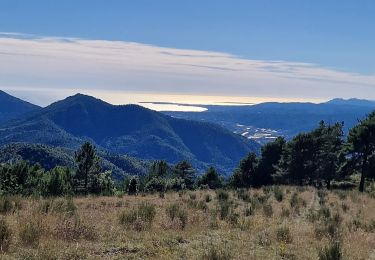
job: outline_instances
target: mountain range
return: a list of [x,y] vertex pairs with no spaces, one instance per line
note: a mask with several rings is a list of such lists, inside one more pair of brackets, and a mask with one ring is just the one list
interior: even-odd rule
[[320,121],[323,120],[328,123],[344,122],[344,129],[346,133],[352,127],[368,114],[375,109],[375,101],[356,99],[341,99],[337,98],[323,103],[299,103],[295,102],[285,103],[270,102],[251,105],[239,105],[235,106],[231,105],[226,106],[214,105],[198,105],[207,109],[205,112],[163,112],[166,114],[178,118],[215,123],[249,138],[261,142],[266,142],[279,136],[283,136],[289,139],[301,132],[309,131],[317,127]]
[[320,104],[310,103],[281,103],[271,102],[252,105],[228,105],[224,106],[214,105],[200,105],[208,110],[201,112],[158,112],[136,105],[112,105],[94,97],[80,94],[75,95],[42,108],[19,99],[0,91],[0,147],[0,161],[8,161],[14,158],[23,158],[33,162],[39,161],[46,169],[59,164],[72,165],[74,152],[85,141],[90,141],[96,145],[103,160],[103,168],[113,170],[116,176],[120,177],[129,174],[145,174],[151,160],[165,160],[172,164],[182,160],[188,160],[201,172],[212,164],[225,174],[229,174],[246,154],[251,151],[259,153],[261,144],[280,136],[291,138],[298,133],[309,131],[317,126],[321,120],[331,123],[344,122],[346,132],[367,114],[375,109],[375,101],[355,99],[334,99]]
[[226,129],[215,124],[174,118],[152,110],[136,105],[129,105],[115,106],[90,96],[77,94],[43,108],[34,107],[25,113],[9,121],[0,124],[0,145],[15,143],[44,144],[53,147],[59,147],[73,150],[78,148],[86,140],[93,142],[99,149],[114,154],[127,155],[148,160],[165,160],[173,164],[184,159],[189,161],[197,168],[202,170],[211,165],[217,166],[223,173],[230,173],[244,155],[250,151],[259,152],[260,144],[235,134]]

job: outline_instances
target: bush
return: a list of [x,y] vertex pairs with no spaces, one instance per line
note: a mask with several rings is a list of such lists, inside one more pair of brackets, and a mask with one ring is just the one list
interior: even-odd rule
[[200,210],[204,211],[205,213],[208,209],[208,207],[205,201],[199,201],[197,204],[197,208]]
[[219,190],[216,192],[216,196],[217,200],[222,201],[227,201],[229,198],[229,193],[223,190]]
[[321,217],[326,218],[324,219],[329,219],[331,217],[331,213],[329,208],[324,206],[320,208],[318,212],[318,216]]
[[186,210],[184,209],[180,209],[180,210],[177,215],[177,216],[179,219],[181,223],[181,227],[183,230],[186,226],[188,221],[188,214]]
[[205,246],[204,252],[201,258],[205,260],[227,260],[232,259],[231,252],[226,248],[220,245],[214,244],[211,242],[209,246]]
[[205,197],[205,202],[207,203],[211,202],[212,199],[210,194],[206,194]]
[[254,210],[252,206],[250,204],[249,206],[245,208],[244,213],[245,216],[249,216],[254,215]]
[[300,199],[298,193],[296,192],[295,191],[292,195],[291,199],[290,200],[290,204],[291,208],[298,208],[300,203]]
[[319,203],[320,205],[324,205],[326,203],[327,199],[327,192],[324,190],[318,190],[318,194],[317,192],[319,199]]
[[178,218],[180,220],[182,229],[184,229],[187,223],[188,219],[188,215],[187,211],[181,208],[179,204],[172,204],[166,208],[166,212],[168,216],[171,220],[172,221],[176,218]]
[[10,212],[12,210],[13,206],[11,199],[7,196],[1,196],[0,199],[0,213],[2,214],[6,214]]
[[293,239],[292,240],[292,236],[289,227],[283,226],[281,227],[279,227],[276,231],[276,235],[277,241],[287,243],[291,243]]
[[75,241],[82,238],[88,240],[92,241],[96,239],[97,238],[97,234],[93,226],[86,225],[85,223],[81,221],[80,217],[76,215],[75,214],[73,218],[61,218],[57,225],[56,230],[56,237],[58,237],[64,240],[69,241]]
[[250,202],[250,196],[249,192],[245,189],[238,189],[237,191],[237,195],[238,199],[240,199],[246,202]]
[[224,201],[220,203],[219,202],[219,207],[218,212],[219,210],[219,216],[221,220],[226,220],[229,215],[230,214],[232,205],[228,201]]
[[281,216],[281,217],[286,218],[288,218],[290,215],[290,210],[287,208],[282,207]]
[[263,207],[263,212],[266,217],[272,217],[273,213],[273,209],[271,204],[265,204]]
[[6,252],[9,247],[11,239],[12,234],[10,229],[7,223],[4,218],[0,218],[0,252]]
[[194,193],[189,193],[189,198],[192,200],[196,200],[196,194]]
[[37,246],[41,237],[42,233],[42,230],[41,219],[23,219],[19,225],[19,235],[21,243],[25,246]]
[[119,216],[119,221],[121,225],[123,225],[128,226],[132,224],[136,221],[137,217],[137,211],[133,210],[129,211],[122,211]]
[[284,195],[283,191],[279,186],[275,186],[273,190],[274,192],[274,196],[277,201],[280,202],[283,200]]
[[334,239],[338,239],[340,235],[340,231],[342,220],[342,216],[338,213],[332,216],[334,217],[323,218],[323,221],[316,226],[315,231],[316,236],[319,238],[322,236],[326,236],[329,238]]
[[237,213],[233,212],[231,212],[228,217],[228,222],[233,226],[237,226],[237,225],[239,221],[239,215]]
[[39,211],[44,214],[52,213],[56,214],[56,213],[60,214],[64,214],[67,216],[72,216],[76,213],[77,209],[77,208],[72,198],[66,198],[68,199],[63,199],[53,200],[51,199],[42,201],[39,205]]
[[144,221],[150,225],[151,225],[152,222],[156,214],[156,210],[154,205],[146,203],[143,203],[139,205],[138,210],[138,217],[143,221]]
[[341,244],[338,242],[334,242],[333,244],[322,249],[321,250],[319,253],[319,260],[339,260],[343,259],[342,252]]
[[257,234],[257,236],[258,244],[263,247],[267,247],[271,245],[272,244],[271,237],[268,231],[266,230],[264,230]]
[[349,206],[345,203],[342,203],[342,209],[344,213],[345,211],[345,213],[349,210]]
[[130,211],[125,211],[121,212],[119,216],[119,220],[120,224],[127,226],[133,226],[134,229],[139,230],[143,230],[146,226],[150,227],[154,218],[156,214],[156,211],[155,206],[147,203],[143,203],[139,205],[137,209],[134,209]]
[[180,207],[179,204],[171,204],[173,205],[169,205],[166,209],[166,212],[169,218],[173,221],[177,216],[179,211],[180,211]]

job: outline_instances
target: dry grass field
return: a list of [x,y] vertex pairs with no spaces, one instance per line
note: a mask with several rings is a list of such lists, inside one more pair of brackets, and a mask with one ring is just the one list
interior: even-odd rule
[[115,197],[84,197],[71,200],[62,198],[48,199],[1,198],[0,233],[1,259],[320,259],[333,259],[324,257],[324,250],[340,242],[343,259],[375,259],[375,199],[367,194],[360,194],[355,191],[319,191],[311,187],[301,188],[280,186],[261,189],[230,191],[191,191],[176,193]]

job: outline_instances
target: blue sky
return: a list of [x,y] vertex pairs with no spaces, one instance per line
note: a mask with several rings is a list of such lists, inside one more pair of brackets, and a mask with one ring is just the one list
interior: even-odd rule
[[[165,0],[104,0],[66,0],[62,1],[40,0],[25,1],[19,0],[0,0],[0,32],[36,35],[40,37],[52,36],[69,39],[74,38],[143,43],[154,46],[176,49],[196,50],[223,53],[227,53],[242,59],[269,61],[282,61],[312,64],[325,69],[372,77],[375,73],[375,2],[371,0],[351,1],[347,0],[283,1],[260,1],[240,0],[233,1],[211,0],[191,0],[187,1]],[[331,94],[311,96],[309,98],[330,98]],[[253,90],[248,93],[239,91],[236,95],[252,95]],[[13,86],[8,72],[7,80],[9,86]],[[218,91],[219,96],[227,93]],[[269,95],[267,92],[259,95]],[[309,95],[299,95],[305,98]],[[172,89],[166,89],[169,93]],[[206,92],[212,92],[209,88]]]
[[0,0],[0,32],[17,32],[51,36],[58,36],[133,41],[168,47],[220,51],[254,59],[285,60],[314,63],[333,68],[364,73],[375,73],[375,2],[371,0],[352,1],[346,0],[287,1],[211,0],[191,0],[187,1],[165,0],[105,0],[66,0],[62,1],[40,0],[25,1],[21,0]]

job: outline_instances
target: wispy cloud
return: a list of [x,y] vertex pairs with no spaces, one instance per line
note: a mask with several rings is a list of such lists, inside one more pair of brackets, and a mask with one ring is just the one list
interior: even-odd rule
[[41,89],[52,93],[57,90],[62,93],[77,89],[85,89],[91,91],[104,91],[108,93],[122,91],[186,94],[246,96],[312,99],[328,99],[334,97],[355,97],[375,99],[375,75],[364,75],[339,71],[308,63],[281,61],[249,60],[225,53],[167,48],[144,44],[120,41],[90,40],[71,38],[58,38],[8,33],[0,33],[0,89],[23,89],[31,91],[35,89]]

